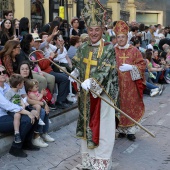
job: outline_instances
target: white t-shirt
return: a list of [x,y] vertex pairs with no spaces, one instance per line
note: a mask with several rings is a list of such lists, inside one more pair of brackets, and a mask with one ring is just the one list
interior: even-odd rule
[[148,49],[150,49],[154,50],[153,46],[151,45],[153,44],[149,44],[145,47]]
[[56,61],[60,63],[68,63],[67,58],[66,60],[67,52],[67,51],[65,47],[64,48],[62,53],[61,53],[59,48],[57,52],[58,54],[56,58],[54,58],[54,61]]
[[5,96],[4,96],[6,92],[10,89],[10,86],[6,83],[4,83],[4,88],[0,87],[0,117],[6,115],[7,115],[7,111],[14,112],[18,112],[22,110],[23,108],[15,104],[14,104],[5,98]]
[[57,49],[57,47],[51,44],[49,44],[47,48],[46,46],[43,50],[45,54],[45,58],[49,58],[51,53],[51,52],[55,52]]

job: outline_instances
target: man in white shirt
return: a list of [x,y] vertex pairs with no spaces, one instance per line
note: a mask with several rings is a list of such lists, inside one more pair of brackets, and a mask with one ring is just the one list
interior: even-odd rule
[[[59,65],[66,68],[68,72],[71,72],[72,70],[72,63],[69,57],[68,56],[66,48],[64,46],[64,41],[62,35],[60,35],[54,39],[55,44],[56,42],[57,51],[57,55],[55,59],[54,57],[54,61],[59,63]],[[53,67],[54,72],[56,68],[57,67]]]

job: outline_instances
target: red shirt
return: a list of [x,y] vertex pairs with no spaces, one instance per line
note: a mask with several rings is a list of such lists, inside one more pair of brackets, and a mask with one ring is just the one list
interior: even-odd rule
[[38,64],[42,71],[47,72],[45,73],[49,73],[54,70],[51,68],[51,63],[47,58],[46,60],[45,57],[41,54],[43,53],[37,52],[36,51],[36,56],[37,60],[42,59],[44,59],[44,60],[39,61]]

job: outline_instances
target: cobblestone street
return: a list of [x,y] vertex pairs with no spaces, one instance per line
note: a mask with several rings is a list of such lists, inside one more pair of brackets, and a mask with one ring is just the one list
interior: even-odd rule
[[[169,131],[170,127],[170,86],[167,85],[165,90],[161,96],[157,96],[152,98],[146,95],[144,98],[146,110],[142,123],[142,125],[157,136],[154,139],[141,129],[136,135],[137,138],[135,142],[128,141],[126,138],[122,139],[116,139],[112,159],[113,157],[113,170],[170,170],[170,135]],[[74,168],[77,167],[81,164],[80,147],[80,140],[75,137],[76,122],[70,123],[70,125],[63,127],[59,130],[55,132],[50,132],[51,136],[55,138],[55,142],[49,144],[49,147],[45,148],[41,148],[40,151],[32,152],[34,151],[27,151],[29,157],[22,159],[24,158],[16,158],[8,154],[8,153],[0,157],[0,170],[78,170],[79,168]]]

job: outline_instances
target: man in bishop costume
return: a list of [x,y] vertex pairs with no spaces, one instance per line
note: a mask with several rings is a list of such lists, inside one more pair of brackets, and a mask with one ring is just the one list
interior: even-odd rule
[[[129,44],[127,44],[129,27],[128,26],[124,21],[117,21],[115,28],[114,26],[114,31],[116,35],[117,43],[118,44],[115,48],[116,55],[116,59],[118,71],[119,89],[120,94],[119,95],[120,99],[119,101],[120,109],[123,111],[132,118],[138,122],[140,122],[144,114],[145,109],[143,101],[143,91],[145,87],[145,83],[144,74],[146,66],[146,64],[139,50],[133,46]],[[130,140],[134,141],[136,137],[135,138],[135,134],[138,128],[133,122],[124,116],[120,114],[120,119],[119,126],[118,130],[120,131],[118,137],[123,138],[121,137],[126,137]]]
[[82,44],[78,50],[76,55],[73,59],[73,65],[75,68],[71,74],[76,77],[79,78],[82,83],[79,89],[78,96],[78,100],[79,116],[78,120],[76,133],[77,137],[81,138],[81,145],[82,163],[83,169],[90,170],[110,170],[111,168],[112,158],[111,158],[115,140],[115,109],[111,107],[94,94],[89,91],[89,89],[94,91],[100,95],[108,101],[113,104],[117,104],[118,90],[118,78],[116,66],[116,60],[114,50],[112,45],[106,44],[102,38],[103,31],[104,25],[103,17],[105,12],[99,1],[95,0],[90,0],[86,5],[84,9],[82,14],[86,23],[90,40]]

